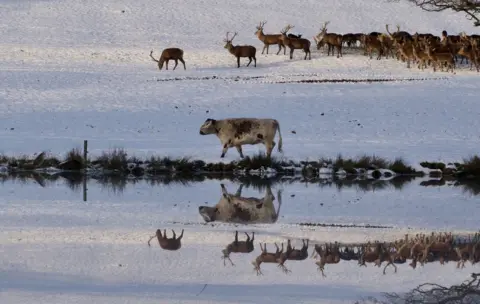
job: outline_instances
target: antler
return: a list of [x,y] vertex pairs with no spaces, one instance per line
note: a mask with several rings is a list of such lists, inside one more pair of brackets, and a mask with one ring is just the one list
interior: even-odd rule
[[264,22],[260,22],[258,27],[256,28],[259,29],[263,29],[263,28],[267,21],[262,21]]
[[227,32],[226,35],[226,39],[223,41],[228,42],[232,42],[235,37],[238,33],[236,31],[233,36],[233,38],[232,36],[229,40],[229,36],[228,38],[230,32]]
[[285,34],[291,29],[295,27],[289,24],[287,24],[287,25],[284,29],[280,30],[282,31],[280,32]]
[[229,37],[227,36],[229,36],[229,32],[227,32],[226,35],[226,39],[224,39],[224,42],[228,42],[229,41]]
[[236,36],[238,34],[236,31],[233,36],[230,40],[230,42],[233,41],[233,40]]
[[322,32],[326,32],[327,28],[327,26],[330,22],[331,21],[326,21],[322,27],[321,27],[320,31]]

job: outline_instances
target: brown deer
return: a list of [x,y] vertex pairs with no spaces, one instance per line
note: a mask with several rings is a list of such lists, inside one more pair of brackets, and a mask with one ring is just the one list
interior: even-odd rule
[[226,263],[225,260],[228,259],[232,265],[233,266],[235,265],[234,264],[230,258],[230,253],[249,253],[253,251],[254,249],[254,238],[255,236],[253,231],[252,234],[252,238],[245,232],[246,237],[248,238],[244,241],[239,241],[238,238],[238,231],[235,232],[235,237],[234,241],[226,246],[226,248],[222,250],[223,255],[224,265],[225,267]]
[[176,239],[176,234],[174,230],[172,228],[173,237],[171,238],[167,238],[166,231],[166,229],[164,229],[163,236],[160,229],[157,229],[156,234],[149,239],[148,242],[148,246],[150,246],[150,242],[153,238],[157,237],[160,247],[165,250],[175,251],[181,248],[181,240],[183,237],[184,230],[182,229],[181,235],[177,238]]
[[154,61],[158,63],[159,70],[162,70],[164,62],[166,63],[166,70],[168,70],[168,64],[169,60],[174,60],[175,64],[173,70],[175,70],[178,64],[178,61],[182,62],[183,66],[184,66],[184,70],[186,70],[186,66],[185,62],[183,58],[184,52],[182,49],[178,48],[168,48],[163,50],[159,59],[159,60],[155,59],[152,54],[153,54],[153,50],[151,50],[150,55],[153,61]]
[[236,31],[235,33],[231,39],[229,39],[229,32],[227,32],[226,39],[223,41],[226,43],[224,47],[226,49],[233,55],[237,58],[237,66],[239,69],[240,65],[240,58],[244,58],[248,57],[249,59],[247,66],[248,67],[252,61],[252,58],[254,61],[254,67],[256,67],[256,49],[254,46],[248,45],[244,45],[240,46],[240,45],[233,46],[232,43],[233,39],[236,37],[237,33]]
[[400,31],[400,27],[401,26],[397,25],[397,30],[394,34],[389,31],[389,27],[387,23],[386,25],[386,30],[390,37],[398,42],[401,41],[405,42],[409,42],[413,41],[413,39],[411,35],[407,32],[403,31]]
[[276,252],[272,253],[267,251],[265,242],[263,245],[260,243],[261,253],[252,263],[254,265],[254,269],[255,271],[256,269],[257,275],[263,275],[262,270],[261,272],[260,265],[263,263],[277,263],[277,261],[280,257],[283,252],[284,248],[283,243],[281,245],[281,250],[275,242],[274,244],[276,248]]
[[320,247],[315,246],[316,251],[318,252],[320,256],[320,260],[314,263],[318,266],[318,270],[321,271],[323,277],[327,277],[324,273],[324,268],[326,264],[338,264],[340,261],[340,256],[338,244],[335,241],[335,244],[326,244],[325,246],[325,250],[324,250],[319,246]]
[[287,260],[298,260],[296,261],[304,260],[308,258],[308,252],[309,240],[307,239],[305,243],[305,240],[301,240],[303,245],[301,249],[293,249],[290,254],[287,258]]
[[447,73],[450,69],[454,74],[455,62],[454,55],[451,53],[441,53],[437,52],[436,48],[432,48],[428,42],[425,46],[425,50],[427,55],[428,55],[432,62],[434,72],[436,72],[438,65],[440,65],[441,69],[442,72],[443,71],[443,67],[445,63],[447,67]]
[[310,47],[311,43],[308,39],[302,38],[290,38],[287,36],[287,32],[295,26],[288,25],[281,31],[282,39],[284,46],[288,46],[290,49],[290,59],[293,59],[293,53],[295,49],[300,49],[304,50],[305,54],[304,60],[306,60],[308,54],[309,60],[311,60],[311,56]]
[[313,38],[316,40],[317,44],[317,50],[318,50],[326,44],[327,44],[328,48],[327,55],[328,57],[330,54],[330,49],[332,52],[332,56],[334,56],[334,48],[338,49],[337,50],[337,58],[342,57],[343,57],[342,49],[343,43],[343,36],[338,34],[332,33],[327,33],[327,26],[330,22],[328,21],[326,22],[325,22],[321,29],[320,33],[316,36]]
[[266,21],[258,23],[260,25],[256,27],[257,31],[256,30],[255,34],[259,39],[261,41],[264,43],[264,47],[262,51],[263,55],[266,48],[267,53],[268,55],[269,46],[271,45],[275,45],[275,44],[279,46],[279,51],[278,49],[277,55],[279,54],[283,47],[284,51],[284,55],[286,55],[286,47],[285,47],[281,38],[283,36],[280,34],[264,34],[263,30],[266,23]]
[[291,246],[291,242],[288,238],[287,242],[287,246],[286,251],[281,253],[279,257],[277,259],[277,263],[278,263],[277,267],[281,268],[284,273],[286,274],[290,272],[292,272],[284,266],[284,264],[288,259],[288,258],[293,250],[295,250],[295,248]]

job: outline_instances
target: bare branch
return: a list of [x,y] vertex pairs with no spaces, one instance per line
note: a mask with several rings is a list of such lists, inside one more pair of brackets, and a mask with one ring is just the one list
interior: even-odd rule
[[474,22],[474,26],[480,26],[480,0],[406,0],[409,2],[414,4],[419,7],[423,10],[431,12],[439,12],[447,10],[452,10],[456,12],[462,12],[466,14],[466,18]]

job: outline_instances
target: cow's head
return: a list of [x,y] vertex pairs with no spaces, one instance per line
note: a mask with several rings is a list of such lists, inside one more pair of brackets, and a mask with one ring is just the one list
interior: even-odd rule
[[219,211],[217,207],[204,206],[200,206],[199,208],[199,212],[202,217],[206,223],[215,221],[218,213],[219,213]]
[[216,120],[208,118],[202,125],[200,128],[200,135],[204,135],[215,134],[219,131],[218,130],[216,126]]

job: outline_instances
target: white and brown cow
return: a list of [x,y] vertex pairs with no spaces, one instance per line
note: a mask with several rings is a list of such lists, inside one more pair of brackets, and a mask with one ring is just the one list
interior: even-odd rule
[[265,145],[267,158],[271,156],[272,151],[276,144],[274,141],[277,129],[279,134],[278,151],[282,153],[282,138],[280,130],[280,125],[278,121],[274,119],[240,118],[234,118],[218,120],[208,118],[200,128],[200,134],[203,135],[215,134],[220,140],[223,147],[221,157],[224,157],[229,148],[235,147],[239,153],[241,158],[245,157],[243,156],[242,146],[247,144],[254,145],[261,143]]
[[245,224],[262,223],[274,223],[277,221],[281,205],[281,191],[278,192],[278,208],[276,211],[273,202],[275,198],[269,186],[267,186],[266,194],[263,198],[247,197],[242,197],[241,193],[243,185],[241,185],[235,194],[230,194],[222,183],[221,186],[222,196],[217,204],[213,207],[207,206],[199,206],[199,212],[206,223],[216,221],[230,223],[241,223]]

